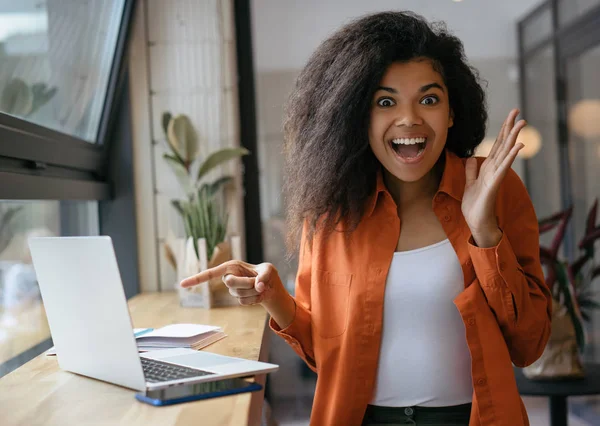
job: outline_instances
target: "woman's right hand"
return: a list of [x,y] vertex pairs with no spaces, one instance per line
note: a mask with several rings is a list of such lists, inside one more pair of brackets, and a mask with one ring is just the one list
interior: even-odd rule
[[263,263],[258,265],[254,265],[238,260],[232,260],[185,279],[179,284],[184,288],[188,288],[213,279],[219,277],[228,288],[231,295],[237,298],[241,305],[248,305],[261,304],[273,299],[274,293],[278,290],[283,287],[277,271],[273,265],[269,263]]
[[289,295],[282,283],[276,268],[271,263],[265,263],[254,265],[238,260],[232,260],[185,279],[179,284],[184,288],[189,288],[217,277],[221,278],[232,296],[236,297],[241,305],[248,305],[261,304],[268,312],[282,330],[294,321],[296,306],[294,299]]

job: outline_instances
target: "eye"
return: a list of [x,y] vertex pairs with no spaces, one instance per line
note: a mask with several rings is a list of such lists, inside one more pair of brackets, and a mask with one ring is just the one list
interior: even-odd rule
[[433,95],[430,95],[425,97],[421,100],[421,104],[426,105],[434,105],[438,103],[439,102],[439,98],[437,96]]
[[392,99],[388,97],[384,97],[386,98],[381,98],[377,101],[377,105],[381,107],[390,107],[395,105],[395,101]]

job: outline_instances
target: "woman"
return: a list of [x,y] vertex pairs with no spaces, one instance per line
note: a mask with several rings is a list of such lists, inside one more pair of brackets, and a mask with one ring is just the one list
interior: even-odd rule
[[516,120],[517,109],[510,112],[487,159],[471,157],[485,134],[486,113],[484,94],[474,70],[467,65],[461,42],[442,27],[435,27],[413,13],[388,12],[366,16],[342,28],[319,47],[300,75],[287,109],[285,150],[287,163],[288,216],[291,242],[302,232],[295,298],[287,294],[274,266],[232,261],[182,281],[184,288],[220,276],[242,305],[260,303],[271,315],[270,325],[318,375],[311,425],[376,425],[383,424],[515,426],[529,424],[516,386],[511,364],[524,367],[540,357],[550,333],[551,298],[540,267],[537,220],[527,191],[510,167],[523,145],[515,141],[525,122]]

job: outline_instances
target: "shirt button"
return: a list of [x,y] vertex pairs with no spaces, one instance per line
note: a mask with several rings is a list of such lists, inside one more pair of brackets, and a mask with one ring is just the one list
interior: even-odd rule
[[475,325],[476,321],[474,318],[471,318],[468,320],[468,324],[471,326]]
[[449,222],[451,219],[450,215],[445,215],[443,219],[445,220],[443,221]]
[[477,380],[477,385],[482,386],[486,384],[486,379],[481,378]]
[[412,416],[414,412],[414,410],[410,407],[406,407],[404,411],[406,416]]
[[466,261],[466,265],[470,267],[471,265],[472,267],[472,261],[470,258]]

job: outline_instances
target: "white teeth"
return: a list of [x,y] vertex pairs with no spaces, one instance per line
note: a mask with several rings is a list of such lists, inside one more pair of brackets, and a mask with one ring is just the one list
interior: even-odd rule
[[417,143],[425,143],[426,139],[427,138],[420,137],[418,138],[401,138],[393,139],[392,142],[397,145],[401,144],[408,145],[413,145]]

